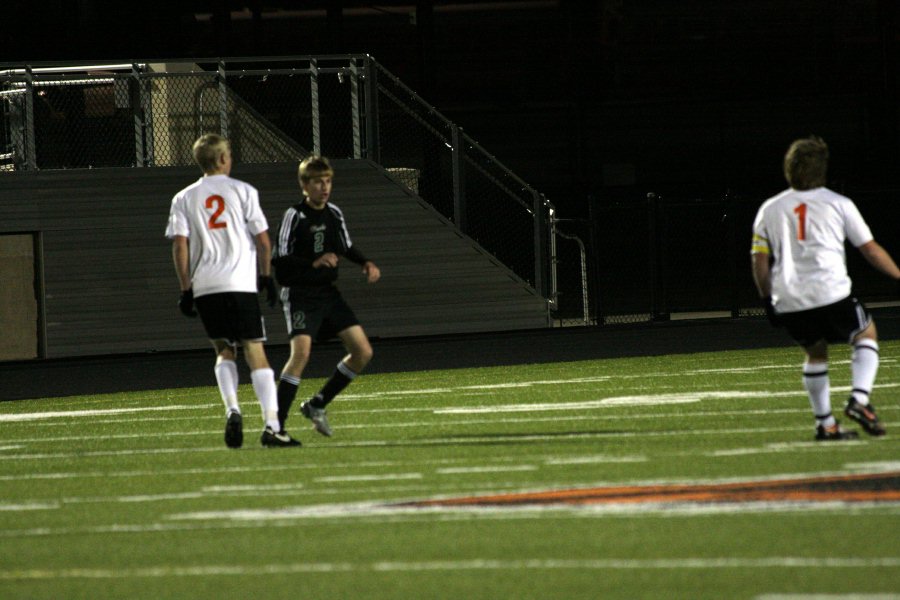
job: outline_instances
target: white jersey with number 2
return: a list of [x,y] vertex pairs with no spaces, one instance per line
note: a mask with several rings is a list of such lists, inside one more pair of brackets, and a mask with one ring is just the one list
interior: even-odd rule
[[845,240],[858,247],[874,239],[854,202],[824,187],[801,191],[788,189],[764,202],[757,213],[753,229],[752,254],[767,254],[774,258],[771,271],[772,300],[777,313],[797,312],[828,305],[848,297],[851,293],[851,282],[846,269]]
[[191,281],[195,297],[222,292],[257,292],[257,255],[254,236],[268,230],[267,220],[260,206],[258,191],[251,185],[225,175],[205,176],[176,194],[173,198],[166,233],[166,237],[184,236],[189,239]]

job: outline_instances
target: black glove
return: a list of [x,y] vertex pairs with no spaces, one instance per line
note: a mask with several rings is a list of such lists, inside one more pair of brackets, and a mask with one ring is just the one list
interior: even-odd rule
[[194,301],[192,288],[182,291],[178,304],[180,310],[186,317],[196,317],[198,313],[193,309]]
[[766,296],[768,297],[763,298],[763,305],[767,319],[768,319],[771,325],[777,328],[782,326],[781,320],[778,314],[775,312],[771,296]]
[[274,279],[270,276],[262,275],[258,277],[257,287],[260,292],[264,290],[266,291],[266,301],[269,307],[275,307],[278,300],[278,291]]

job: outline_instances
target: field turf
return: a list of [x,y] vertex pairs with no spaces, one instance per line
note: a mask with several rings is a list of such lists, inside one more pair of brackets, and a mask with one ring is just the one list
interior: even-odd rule
[[[262,449],[260,411],[248,384],[240,387],[246,435],[243,449],[227,450],[222,440],[224,412],[212,380],[206,387],[1,402],[0,411],[0,599],[149,598],[449,599],[714,598],[775,600],[825,598],[900,599],[900,341],[886,341],[874,399],[889,434],[840,443],[814,443],[811,412],[800,382],[800,353],[791,347],[483,368],[362,375],[328,410],[335,437],[319,437],[295,409],[287,428],[304,442],[299,449]],[[835,346],[830,369],[834,407],[838,413],[849,391],[849,351]],[[301,396],[315,391],[323,380],[303,381]]]

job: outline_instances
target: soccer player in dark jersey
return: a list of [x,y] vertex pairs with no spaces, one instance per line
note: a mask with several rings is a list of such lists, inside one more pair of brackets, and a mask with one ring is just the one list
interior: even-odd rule
[[325,407],[367,366],[373,355],[371,345],[357,318],[336,287],[339,260],[343,257],[361,266],[369,284],[379,281],[381,270],[352,244],[342,211],[329,200],[332,188],[333,169],[326,157],[310,156],[300,163],[298,171],[300,185],[304,196],[303,201],[287,209],[281,224],[273,260],[276,279],[283,288],[281,294],[290,340],[291,355],[283,368],[278,386],[278,416],[283,428],[298,389],[303,371],[309,360],[313,338],[322,341],[337,335],[349,353],[338,363],[333,375],[313,397],[301,405],[301,413],[312,422],[315,430],[328,437],[333,434],[326,417]]

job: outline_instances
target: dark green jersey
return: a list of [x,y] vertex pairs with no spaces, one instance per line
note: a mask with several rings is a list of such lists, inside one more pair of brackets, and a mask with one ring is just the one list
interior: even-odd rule
[[347,258],[359,264],[366,262],[365,258],[352,244],[343,213],[335,204],[328,203],[320,211],[303,202],[291,207],[286,211],[280,227],[273,254],[273,264],[277,281],[283,286],[301,286],[305,287],[330,286],[338,279],[338,267],[313,268],[312,263],[322,255],[330,252]]

